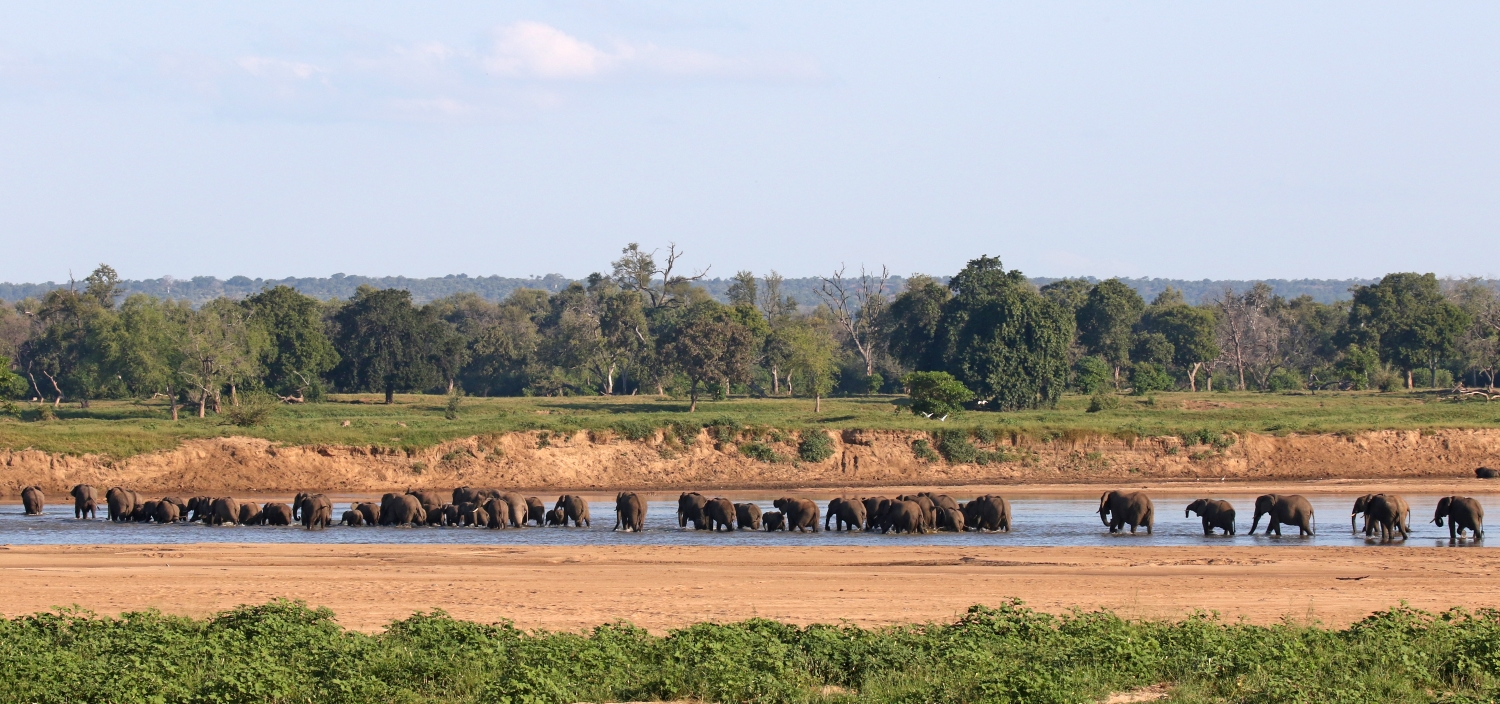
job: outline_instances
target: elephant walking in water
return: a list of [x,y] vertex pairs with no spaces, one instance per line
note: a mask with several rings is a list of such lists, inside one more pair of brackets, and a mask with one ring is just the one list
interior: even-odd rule
[[1299,495],[1287,495],[1268,494],[1257,497],[1250,535],[1253,535],[1262,516],[1268,516],[1268,523],[1265,534],[1270,535],[1273,531],[1279,538],[1281,534],[1280,527],[1282,523],[1298,526],[1300,535],[1310,536],[1315,535],[1314,526],[1314,514],[1312,506],[1306,498]]
[[1382,542],[1390,542],[1398,532],[1403,540],[1407,539],[1410,533],[1409,520],[1410,509],[1408,503],[1400,496],[1393,494],[1368,494],[1357,499],[1351,517],[1351,527],[1357,514],[1363,513],[1365,520],[1364,530],[1366,537],[1371,537],[1376,527],[1380,529]]
[[736,514],[736,524],[739,530],[760,530],[762,526],[762,512],[760,508],[756,503],[734,503]]
[[1450,544],[1456,543],[1466,530],[1473,532],[1474,540],[1483,539],[1483,509],[1481,504],[1473,498],[1456,496],[1449,496],[1439,500],[1433,523],[1442,528],[1444,518],[1449,519]]
[[74,498],[75,510],[75,519],[89,518],[97,519],[95,490],[92,486],[84,484],[77,484],[70,491],[70,495]]
[[1235,508],[1227,501],[1203,498],[1195,501],[1185,508],[1185,517],[1190,513],[1195,513],[1200,516],[1205,536],[1212,535],[1214,529],[1222,529],[1225,535],[1235,535]]
[[1110,534],[1120,532],[1127,523],[1133,535],[1139,526],[1145,526],[1148,534],[1152,533],[1154,522],[1154,506],[1150,498],[1141,492],[1129,492],[1114,490],[1102,494],[1098,510],[1102,522],[1109,527]]
[[617,518],[615,529],[630,532],[639,532],[643,530],[646,511],[646,502],[638,495],[633,492],[620,492],[617,496],[616,506]]
[[563,520],[562,525],[566,526],[570,520],[576,528],[591,525],[589,506],[587,502],[581,495],[564,495],[559,498],[554,508],[563,512]]
[[40,515],[43,511],[45,504],[45,495],[39,486],[28,486],[22,490],[21,495],[25,515],[31,516]]

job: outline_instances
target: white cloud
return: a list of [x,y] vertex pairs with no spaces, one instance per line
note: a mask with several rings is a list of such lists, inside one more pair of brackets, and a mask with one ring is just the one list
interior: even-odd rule
[[546,24],[535,22],[518,22],[497,28],[492,52],[484,58],[483,65],[488,72],[499,75],[561,79],[590,78],[606,72],[617,62],[618,58]]

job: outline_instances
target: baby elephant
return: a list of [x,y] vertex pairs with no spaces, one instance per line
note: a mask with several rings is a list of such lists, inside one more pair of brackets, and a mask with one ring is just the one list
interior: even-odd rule
[[567,526],[567,521],[565,511],[561,508],[554,508],[546,513],[546,525],[554,525]]
[[767,532],[787,530],[786,523],[784,514],[779,511],[769,511],[762,514],[762,522]]
[[1202,527],[1206,536],[1212,535],[1214,529],[1222,529],[1225,535],[1235,535],[1235,508],[1227,501],[1204,498],[1194,501],[1185,508],[1185,517],[1190,513],[1195,513],[1201,517]]
[[364,524],[363,516],[359,511],[350,509],[343,512],[341,522],[343,525],[352,526],[360,526]]

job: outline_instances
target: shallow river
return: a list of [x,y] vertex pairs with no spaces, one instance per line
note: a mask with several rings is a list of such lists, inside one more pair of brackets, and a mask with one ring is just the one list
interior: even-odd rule
[[[1349,513],[1356,495],[1315,495],[1309,498],[1314,506],[1318,536],[1298,538],[1295,526],[1282,526],[1283,537],[1247,535],[1253,513],[1254,495],[1226,495],[1237,509],[1238,536],[1203,536],[1199,518],[1183,516],[1189,497],[1155,497],[1156,521],[1154,533],[1110,535],[1096,514],[1099,496],[1012,498],[1013,528],[1012,533],[941,533],[922,535],[826,532],[797,534],[742,531],[714,533],[677,528],[675,502],[649,502],[645,531],[638,534],[612,532],[615,518],[612,501],[591,504],[592,527],[493,530],[470,528],[331,527],[322,531],[307,531],[298,526],[207,526],[200,524],[116,524],[103,520],[74,520],[71,503],[50,503],[42,516],[25,517],[18,503],[0,506],[0,544],[19,545],[44,544],[254,543],[452,543],[537,545],[620,544],[680,545],[821,545],[1148,546],[1248,545],[1253,546],[1379,546],[1378,540],[1350,534]],[[1406,494],[1412,510],[1410,547],[1448,547],[1448,529],[1431,524],[1438,495]],[[1500,506],[1500,494],[1474,494],[1487,507]],[[337,501],[333,514],[336,520],[350,504]],[[772,508],[769,501],[756,501],[765,511]],[[970,497],[954,495],[961,503]],[[1466,540],[1460,546],[1475,546]]]

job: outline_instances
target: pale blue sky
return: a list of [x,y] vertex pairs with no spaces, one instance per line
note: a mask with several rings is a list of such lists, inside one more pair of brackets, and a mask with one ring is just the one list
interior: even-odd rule
[[107,260],[128,277],[191,276],[584,274],[604,268],[626,241],[683,247],[690,267],[811,275],[846,262],[947,275],[984,252],[1036,276],[1109,275],[1222,278],[1375,276],[1395,269],[1493,275],[1500,211],[1500,6],[1493,3],[641,2],[49,2],[0,3],[0,281],[60,280]]

